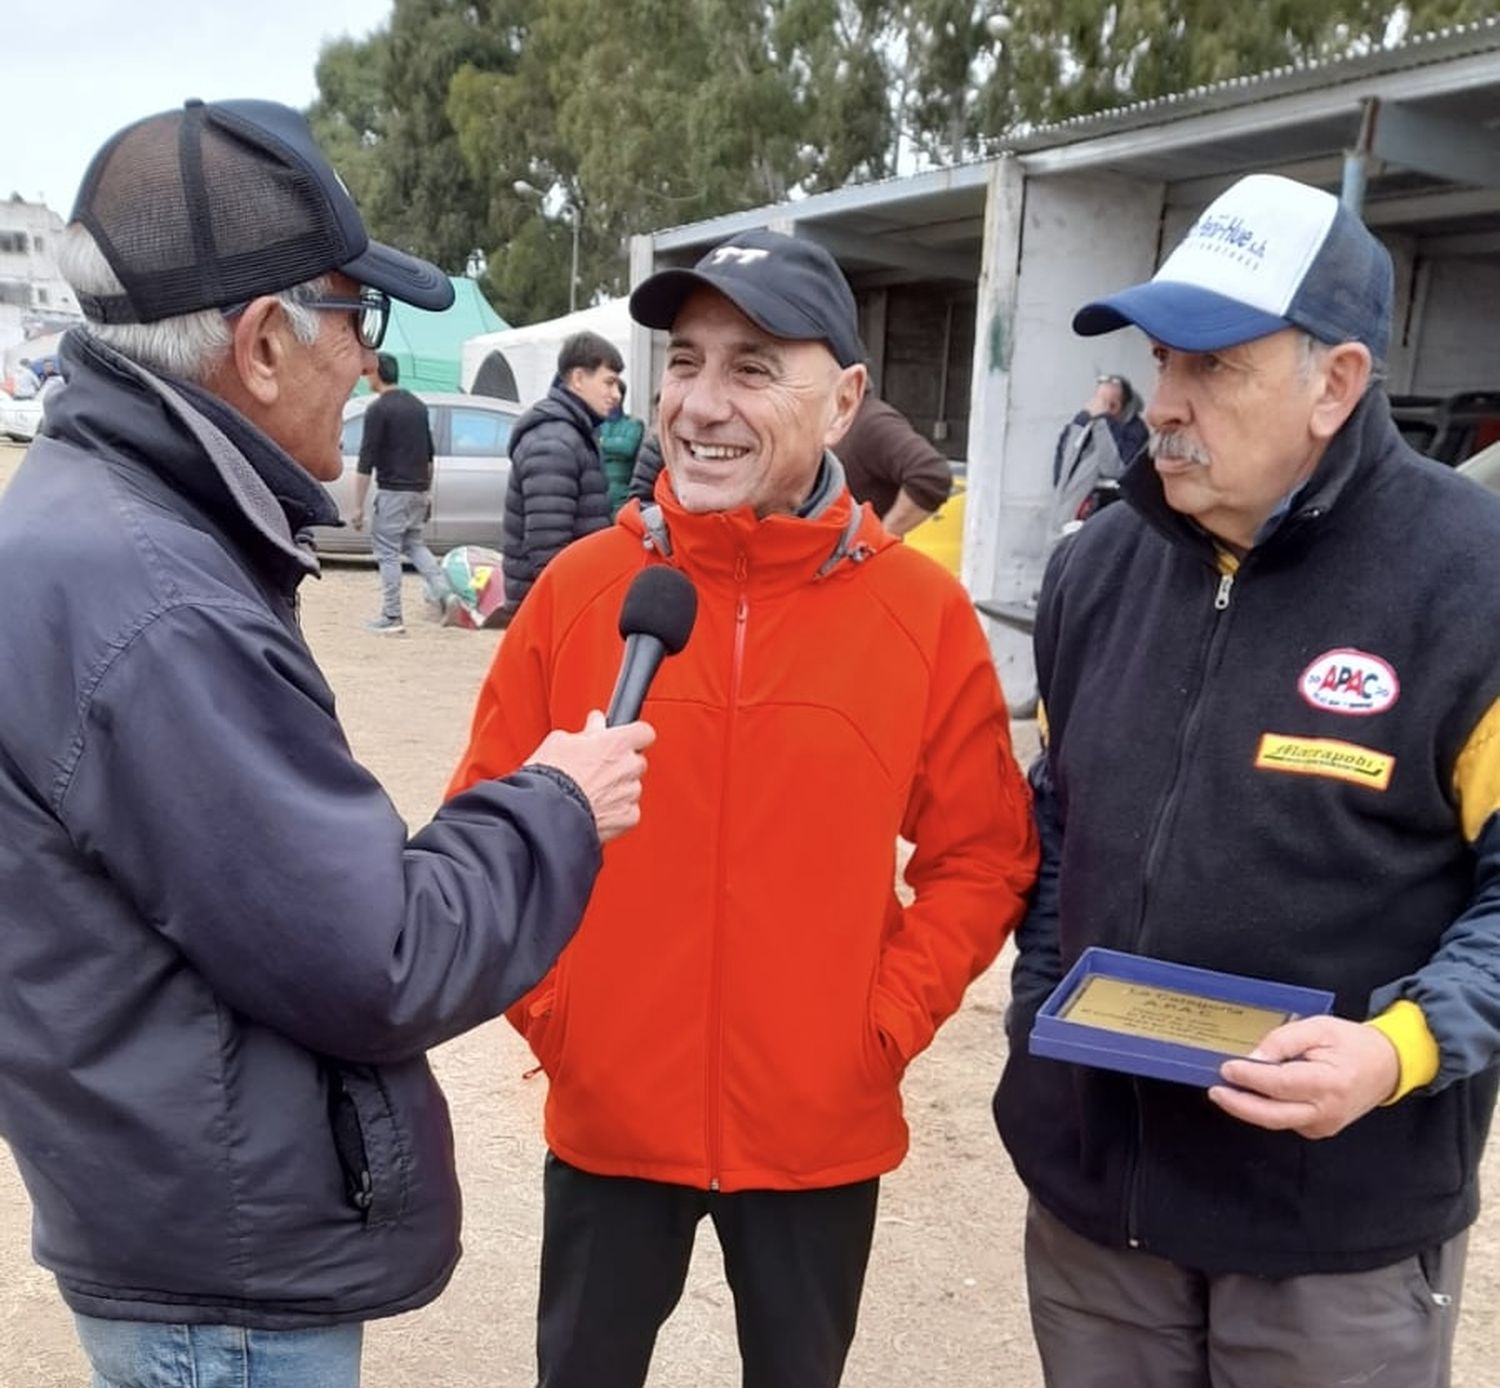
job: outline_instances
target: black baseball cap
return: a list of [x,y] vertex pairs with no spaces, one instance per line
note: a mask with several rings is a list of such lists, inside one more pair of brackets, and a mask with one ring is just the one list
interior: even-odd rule
[[638,285],[629,298],[630,312],[636,321],[651,328],[670,329],[685,300],[696,290],[707,286],[725,296],[748,318],[774,337],[796,341],[822,340],[843,368],[864,362],[866,355],[858,335],[856,303],[845,277],[832,256],[816,242],[767,230],[754,230],[732,237],[703,256],[693,269],[669,269],[654,274]]
[[242,303],[335,271],[418,307],[441,311],[455,300],[452,285],[436,266],[370,239],[351,196],[315,142],[304,118],[289,107],[268,101],[240,100],[209,103],[190,99],[182,109],[144,118],[113,135],[93,158],[81,184],[71,217],[91,233],[124,288],[120,295],[77,295],[85,316],[96,323],[147,323],[183,314]]

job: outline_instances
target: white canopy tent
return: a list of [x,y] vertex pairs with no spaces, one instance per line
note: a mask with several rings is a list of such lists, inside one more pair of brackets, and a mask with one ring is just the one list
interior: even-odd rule
[[[555,375],[558,352],[567,337],[581,331],[592,331],[607,339],[628,359],[631,323],[627,299],[622,297],[547,321],[483,334],[465,341],[462,351],[462,384],[464,391],[513,399],[526,406],[545,395]],[[644,413],[642,406],[632,412]]]

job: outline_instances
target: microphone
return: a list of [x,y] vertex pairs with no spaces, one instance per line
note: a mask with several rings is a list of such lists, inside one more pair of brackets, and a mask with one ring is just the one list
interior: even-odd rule
[[696,616],[698,599],[695,587],[683,573],[664,565],[652,565],[642,570],[629,585],[620,613],[619,630],[625,641],[625,651],[605,719],[609,727],[637,719],[648,688],[664,656],[679,653],[688,641]]

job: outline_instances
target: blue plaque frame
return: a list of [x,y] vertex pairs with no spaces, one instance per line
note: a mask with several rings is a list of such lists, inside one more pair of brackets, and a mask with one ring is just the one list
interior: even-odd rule
[[1218,1068],[1232,1056],[1206,1048],[1136,1036],[1071,1021],[1058,1014],[1090,976],[1097,975],[1194,994],[1216,1000],[1285,1012],[1297,1018],[1328,1013],[1335,999],[1332,992],[1177,964],[1095,946],[1085,950],[1039,1011],[1030,1035],[1029,1050],[1034,1055],[1206,1088],[1222,1082]]

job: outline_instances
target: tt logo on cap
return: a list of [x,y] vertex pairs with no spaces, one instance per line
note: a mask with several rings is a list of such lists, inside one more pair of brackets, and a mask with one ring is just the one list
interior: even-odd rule
[[745,266],[768,256],[770,252],[764,249],[724,246],[712,251],[709,262],[715,265],[730,260]]

